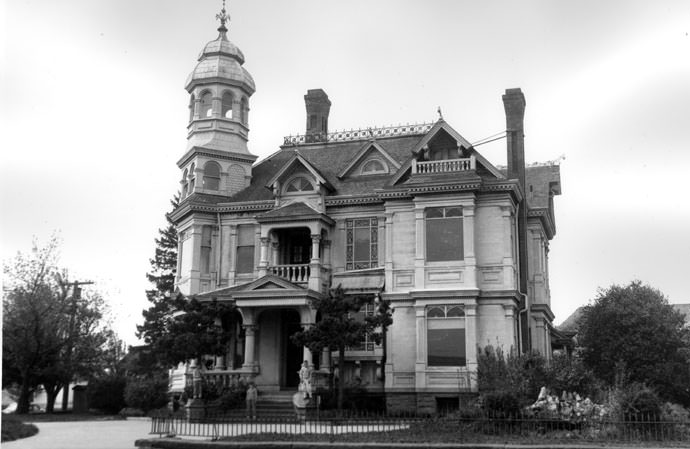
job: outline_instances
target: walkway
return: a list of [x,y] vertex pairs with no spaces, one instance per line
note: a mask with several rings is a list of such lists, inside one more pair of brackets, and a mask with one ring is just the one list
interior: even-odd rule
[[135,440],[152,437],[149,433],[151,425],[150,420],[83,421],[51,422],[39,422],[34,424],[39,428],[39,433],[31,437],[10,442],[2,443],[2,449],[133,449]]

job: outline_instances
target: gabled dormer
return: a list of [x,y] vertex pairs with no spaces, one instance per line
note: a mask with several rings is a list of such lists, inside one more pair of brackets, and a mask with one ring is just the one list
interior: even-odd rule
[[394,185],[409,180],[422,179],[430,181],[437,177],[465,173],[469,176],[487,176],[500,179],[505,177],[500,171],[477,151],[467,140],[443,120],[440,118],[412,150],[412,157],[404,164],[400,168],[392,178],[390,185]]
[[400,168],[400,164],[394,160],[376,140],[371,140],[366,143],[347,166],[337,175],[339,179],[351,178],[382,175],[388,175],[395,172]]
[[325,207],[324,196],[329,192],[334,191],[333,187],[319,171],[302,156],[296,151],[294,155],[268,182],[265,186],[273,192],[276,207],[282,206],[295,202],[302,202],[307,204],[316,210],[321,212],[325,212]]

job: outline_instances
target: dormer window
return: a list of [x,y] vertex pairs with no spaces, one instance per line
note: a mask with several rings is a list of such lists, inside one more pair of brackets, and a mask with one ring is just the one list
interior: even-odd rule
[[381,160],[377,159],[371,159],[363,164],[361,171],[361,174],[364,175],[383,174],[388,173],[387,167]]
[[220,165],[216,162],[210,161],[205,164],[204,168],[203,179],[203,188],[210,190],[219,190],[220,184]]
[[221,117],[228,119],[233,119],[233,112],[232,108],[233,98],[232,94],[228,92],[225,92],[222,97],[221,108]]
[[315,190],[313,184],[308,180],[304,177],[296,177],[289,182],[285,188],[285,192],[288,193],[307,192]]
[[207,91],[207,92],[203,93],[201,97],[200,112],[200,118],[210,118],[212,115],[212,97],[211,93]]

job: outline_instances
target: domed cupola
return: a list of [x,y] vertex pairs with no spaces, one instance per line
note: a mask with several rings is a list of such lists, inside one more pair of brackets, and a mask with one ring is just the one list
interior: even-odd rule
[[248,151],[248,131],[249,99],[255,91],[254,80],[243,66],[245,57],[238,47],[228,40],[226,23],[229,19],[223,3],[222,11],[215,17],[220,21],[219,36],[205,45],[198,58],[198,63],[187,79],[185,86],[190,95],[187,151],[177,165],[183,170],[182,191],[183,197],[194,192],[218,194],[231,196],[248,185],[251,175],[251,166],[257,157]]

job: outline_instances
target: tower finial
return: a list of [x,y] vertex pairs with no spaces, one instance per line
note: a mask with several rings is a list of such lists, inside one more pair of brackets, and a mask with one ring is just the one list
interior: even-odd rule
[[230,21],[230,16],[227,14],[225,6],[225,0],[223,0],[222,3],[222,9],[220,13],[216,14],[216,19],[220,21],[221,23],[220,28],[219,26],[218,31],[221,33],[225,33],[228,31],[225,25],[226,21]]
[[442,107],[438,106],[437,112],[439,116],[439,120],[443,120],[443,116],[442,113],[441,108]]

